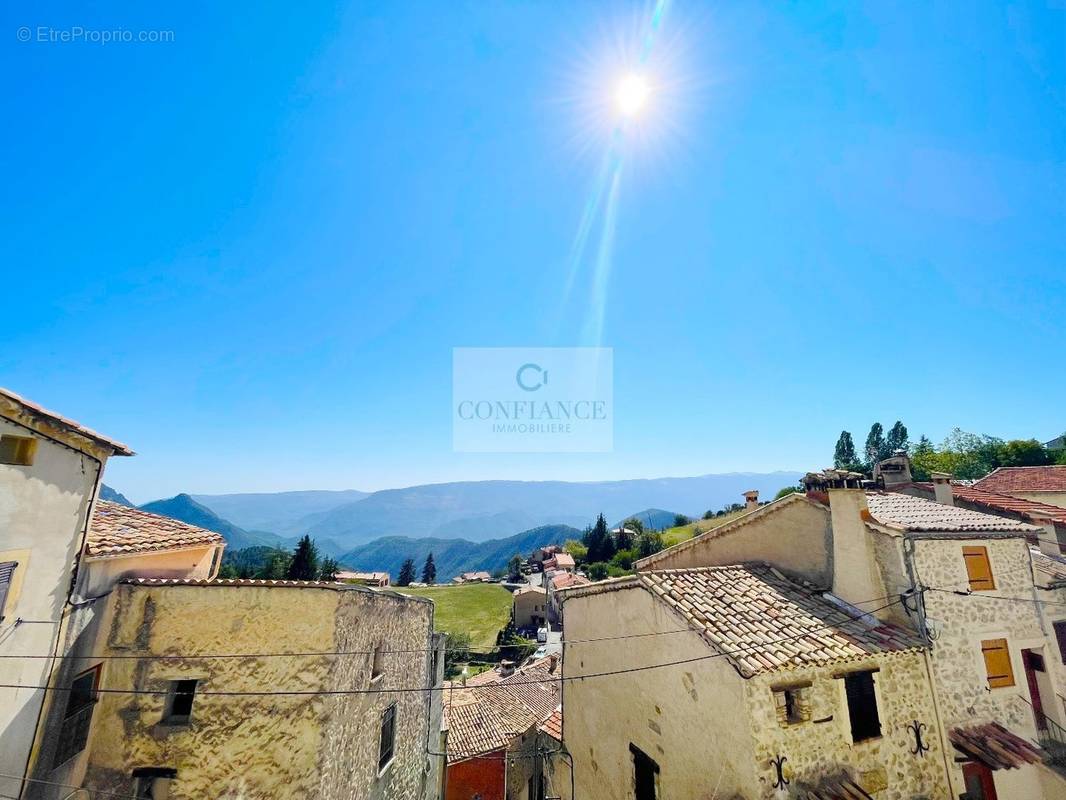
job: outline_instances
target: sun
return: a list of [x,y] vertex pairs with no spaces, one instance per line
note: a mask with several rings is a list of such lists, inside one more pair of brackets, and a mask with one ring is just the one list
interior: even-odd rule
[[639,114],[646,106],[651,93],[651,88],[646,78],[638,73],[629,73],[617,85],[615,96],[617,107],[622,114],[628,117],[633,117]]

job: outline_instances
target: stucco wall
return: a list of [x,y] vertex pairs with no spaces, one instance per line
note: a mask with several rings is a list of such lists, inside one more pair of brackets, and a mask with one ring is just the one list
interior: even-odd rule
[[[753,720],[758,786],[752,797],[775,797],[772,785],[777,774],[770,760],[783,755],[792,771],[794,784],[817,781],[822,776],[835,774],[844,769],[879,800],[902,800],[915,797],[944,798],[950,797],[944,755],[936,734],[936,720],[932,710],[932,697],[921,653],[907,653],[844,663],[833,666],[759,675],[746,682],[746,695]],[[879,667],[874,679],[882,737],[853,744],[843,680],[832,676],[849,671]],[[807,691],[811,707],[809,721],[783,726],[778,720],[772,687],[807,682],[811,684]],[[916,720],[924,725],[923,742],[931,749],[920,756],[911,752],[915,747],[915,735],[906,728]]]
[[[662,797],[710,797],[717,789],[718,797],[746,796],[755,779],[750,723],[742,680],[724,658],[705,658],[713,652],[694,632],[677,633],[616,641],[564,643],[563,739],[575,762],[576,796],[610,800],[631,798],[633,771],[629,746],[631,742],[659,764]],[[685,629],[684,622],[640,587],[567,598],[566,602],[566,639],[581,639]],[[605,677],[571,680],[576,676],[694,658],[703,659],[685,664]]]
[[447,773],[446,800],[473,800],[477,798],[484,800],[503,800],[505,795],[506,777],[506,751],[502,749],[448,765]]
[[761,509],[748,519],[743,518],[727,525],[723,531],[713,531],[669,549],[639,563],[639,570],[660,570],[731,564],[762,560],[773,564],[780,569],[818,584],[828,585],[831,579],[831,540],[827,510],[808,501],[802,496],[793,495]]
[[[0,417],[0,435],[33,436],[39,440],[33,465],[23,466],[0,464],[0,561],[18,561],[14,584],[0,626],[0,654],[48,655],[54,651],[85,524],[92,505],[99,464],[85,454],[42,437],[25,428]],[[0,689],[0,773],[21,775],[26,767],[45,693],[39,690]],[[0,684],[45,685],[52,665],[48,659],[20,659],[4,658],[0,660]],[[0,794],[18,795],[19,782],[0,777]],[[26,624],[14,624],[20,616]]]
[[547,619],[547,594],[543,591],[528,591],[520,593],[515,593],[513,601],[513,614],[516,626],[520,628],[530,627],[534,625],[533,617],[538,617],[542,620]]
[[211,568],[218,545],[163,552],[149,552],[116,557],[88,558],[83,561],[83,567],[79,582],[79,594],[85,597],[96,597],[105,593],[120,580],[127,577],[206,579],[210,577]]
[[1006,493],[1012,496],[1044,503],[1060,507],[1066,508],[1066,492],[1029,492],[1011,491]]
[[[113,591],[98,645],[107,655],[130,655],[366,651],[357,655],[241,658],[119,659],[103,661],[102,687],[165,691],[169,680],[194,677],[201,681],[189,725],[171,726],[161,723],[166,697],[159,695],[102,694],[96,707],[84,784],[88,789],[130,794],[134,767],[165,766],[178,770],[171,798],[324,798],[330,800],[424,797],[427,791],[430,706],[425,692],[386,693],[389,688],[428,686],[432,605],[418,600],[356,589],[230,586],[143,586],[122,584]],[[376,774],[381,713],[392,702],[397,702],[395,759],[380,777]],[[276,692],[372,688],[379,693],[326,696],[210,696],[201,692],[229,691]],[[371,651],[381,643],[389,650],[423,651],[384,654],[384,677],[370,686]]]

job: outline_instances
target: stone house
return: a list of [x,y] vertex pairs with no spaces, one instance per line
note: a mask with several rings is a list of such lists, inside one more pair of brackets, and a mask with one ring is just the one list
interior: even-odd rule
[[56,703],[40,745],[41,782],[28,797],[66,798],[53,784],[84,787],[91,794],[160,798],[245,797],[344,799],[438,797],[440,788],[440,691],[443,661],[439,638],[432,633],[433,605],[426,600],[351,584],[248,580],[124,578],[111,589],[96,621],[69,654],[77,665],[69,697],[87,674],[88,718],[78,723],[81,751],[68,757],[71,715]]
[[[575,754],[576,794],[608,799],[676,797],[776,798],[807,791],[830,798],[832,787],[849,786],[846,797],[910,798],[948,796],[944,749],[936,737],[927,736],[918,754],[908,724],[925,731],[935,727],[921,640],[911,632],[847,604],[820,589],[789,578],[763,561],[736,565],[655,570],[568,590],[565,669],[563,734],[567,749]],[[623,641],[587,641],[604,637],[630,637]],[[611,675],[624,667],[638,671]]]
[[548,619],[552,624],[560,626],[563,622],[563,612],[561,595],[563,591],[573,587],[582,586],[590,583],[589,579],[579,574],[559,571],[552,573],[545,573],[545,581],[547,594],[548,612]]
[[[483,674],[462,684],[453,684],[445,690],[447,741],[447,768],[445,800],[539,800],[547,796],[546,788],[569,774],[569,767],[562,764],[567,758],[551,724],[551,719],[560,707],[560,671],[558,659],[549,656],[503,676]],[[571,797],[568,786],[565,797]]]
[[543,568],[545,572],[552,571],[557,571],[574,572],[576,569],[576,564],[573,556],[568,553],[563,552],[559,552],[543,562]]
[[547,593],[545,589],[527,584],[513,592],[512,621],[515,627],[519,629],[541,628],[545,623],[547,615]]
[[[111,456],[133,456],[127,446],[4,389],[0,389],[0,657],[0,705],[0,796],[20,796],[22,778],[33,759],[34,741],[47,692],[37,688],[48,684],[52,661],[39,656],[62,653],[62,645],[76,607],[75,584],[80,552],[84,546],[106,463]],[[16,684],[31,687],[27,689],[10,688]],[[29,654],[36,658],[12,658]]]
[[[1047,709],[1062,684],[1058,671],[1043,668],[1055,644],[1052,628],[1034,600],[1032,553],[1028,540],[1040,530],[1028,524],[900,493],[866,489],[861,475],[831,470],[806,476],[807,494],[786,496],[703,535],[636,563],[639,572],[727,564],[754,558],[764,560],[791,577],[828,590],[853,606],[875,597],[901,600],[875,613],[878,618],[909,629],[926,644],[923,657],[934,700],[935,720],[925,722],[927,738],[940,739],[952,797],[968,790],[973,797],[1062,797],[1063,779],[1039,762],[1031,744],[1037,740],[1041,703],[1047,718],[1060,722],[1062,706]],[[1025,755],[1016,763],[1005,763],[987,754],[1005,749]],[[910,481],[902,474],[898,486]]]
[[1001,467],[974,483],[975,488],[1039,502],[1059,507],[1066,508],[1066,465],[1053,465],[1030,467]]
[[347,582],[368,586],[383,588],[390,586],[390,574],[387,572],[366,572],[338,571],[335,576],[338,581]]

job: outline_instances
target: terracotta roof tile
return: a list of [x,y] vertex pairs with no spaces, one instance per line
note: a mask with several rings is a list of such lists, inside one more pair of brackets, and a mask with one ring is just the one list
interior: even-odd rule
[[1052,586],[1066,582],[1066,559],[1046,554],[1036,547],[1031,547],[1030,551],[1035,569],[1044,576],[1045,580]]
[[124,456],[131,456],[135,453],[126,445],[97,432],[77,422],[45,408],[7,389],[0,387],[0,399],[4,399],[21,407],[23,411],[34,417],[41,419],[57,427],[79,435],[111,449],[115,455]]
[[964,754],[985,764],[993,770],[1015,768],[1043,761],[1044,753],[1040,748],[1023,739],[997,723],[992,722],[968,727],[956,727],[949,732],[949,738],[956,749]]
[[90,556],[119,556],[138,553],[199,547],[222,544],[224,540],[220,534],[176,520],[110,501],[98,500],[87,539],[86,554]]
[[1053,465],[1051,466],[1017,467],[1004,467],[998,468],[974,484],[977,488],[1000,493],[1045,491],[1058,492],[1066,492],[1066,465]]
[[969,486],[953,484],[952,489],[955,498],[997,512],[1005,512],[1019,515],[1030,521],[1048,519],[1066,524],[1066,508],[1051,505]]
[[721,651],[746,677],[765,672],[920,648],[922,644],[916,636],[897,626],[881,623],[855,609],[847,611],[813,591],[791,581],[766,564],[737,565],[640,573],[639,582],[684,617],[712,646]]
[[562,729],[563,712],[561,706],[553,711],[549,717],[544,720],[539,727],[539,730],[561,742],[563,738]]
[[591,581],[583,576],[571,573],[561,572],[552,576],[551,581],[552,588],[556,590],[591,584]]
[[1028,524],[965,508],[938,503],[932,500],[899,493],[887,492],[867,492],[867,502],[870,514],[879,523],[905,531],[922,532],[1034,532],[1036,528]]

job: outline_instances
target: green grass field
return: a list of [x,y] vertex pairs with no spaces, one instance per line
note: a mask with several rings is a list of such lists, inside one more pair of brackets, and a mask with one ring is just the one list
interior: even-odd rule
[[497,632],[506,625],[511,613],[512,600],[511,593],[498,584],[468,584],[464,585],[447,585],[419,588],[394,587],[397,591],[431,599],[435,604],[435,630],[454,633],[465,632],[470,634],[472,647],[485,649],[495,645]]
[[704,533],[742,516],[745,512],[741,511],[708,520],[699,520],[684,526],[670,528],[663,532],[664,547],[669,547],[691,539],[696,535]]

